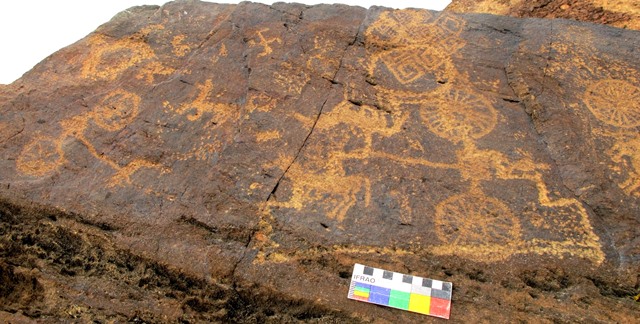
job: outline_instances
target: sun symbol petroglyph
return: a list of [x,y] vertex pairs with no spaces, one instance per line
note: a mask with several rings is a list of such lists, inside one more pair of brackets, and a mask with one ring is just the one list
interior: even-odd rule
[[422,119],[433,133],[441,137],[457,142],[481,138],[491,132],[494,128],[497,122],[497,114],[491,103],[483,96],[462,90],[443,88],[443,90],[435,93],[432,100],[424,104],[420,112]]
[[27,144],[16,161],[18,170],[26,174],[33,176],[43,176],[53,171],[64,162],[64,154],[59,143],[47,138],[37,138],[30,143]]
[[136,94],[119,89],[114,91],[105,97],[95,109],[94,122],[100,127],[109,131],[116,131],[121,129],[130,124],[137,115],[140,103],[140,97]]
[[590,85],[585,93],[586,104],[595,117],[607,124],[618,127],[629,128],[640,126],[640,88],[622,80],[603,80]]

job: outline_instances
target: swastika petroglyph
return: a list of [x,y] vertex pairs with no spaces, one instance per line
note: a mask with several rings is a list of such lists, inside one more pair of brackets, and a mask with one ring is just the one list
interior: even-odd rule
[[268,32],[270,32],[270,28],[263,28],[256,32],[255,36],[257,36],[257,41],[254,36],[254,39],[249,40],[248,44],[253,47],[254,46],[258,46],[262,47],[262,51],[256,57],[263,57],[269,55],[273,52],[273,47],[272,49],[271,44],[276,43],[281,44],[282,42],[281,38],[276,37],[266,38],[269,37],[264,35]]

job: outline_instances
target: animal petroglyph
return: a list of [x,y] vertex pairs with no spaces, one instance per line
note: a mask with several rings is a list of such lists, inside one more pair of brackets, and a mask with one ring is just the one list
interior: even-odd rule
[[346,216],[348,211],[360,201],[362,201],[363,207],[369,206],[371,201],[371,185],[368,177],[353,175],[347,176],[340,167],[334,168],[329,168],[327,172],[323,173],[310,172],[298,164],[294,164],[289,170],[288,176],[293,180],[293,187],[291,191],[291,196],[287,201],[273,202],[268,203],[272,206],[324,212],[329,219],[333,219],[341,223]]
[[[178,113],[178,114],[185,115],[189,121],[195,121],[201,118],[206,113],[212,114],[215,123],[222,123],[229,119],[238,110],[229,105],[221,104],[212,102],[211,97],[214,86],[212,80],[208,79],[202,84],[196,84],[197,93],[196,98],[188,102],[182,102],[179,106],[174,108],[168,101],[163,102],[165,107]],[[215,96],[218,98],[224,93],[219,93]]]
[[627,175],[626,180],[620,183],[619,186],[626,194],[640,197],[640,136],[637,135],[628,140],[621,140],[615,143],[615,145],[607,152],[611,157],[613,162],[619,164],[618,171],[621,173],[626,173]]

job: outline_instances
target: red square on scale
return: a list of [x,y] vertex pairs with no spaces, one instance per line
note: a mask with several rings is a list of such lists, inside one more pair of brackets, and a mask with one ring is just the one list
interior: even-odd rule
[[449,319],[450,314],[451,302],[452,301],[438,298],[433,298],[432,296],[431,300],[430,309],[429,315]]

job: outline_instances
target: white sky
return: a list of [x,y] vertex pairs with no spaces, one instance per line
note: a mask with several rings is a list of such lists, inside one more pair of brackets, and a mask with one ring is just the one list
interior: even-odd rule
[[[119,12],[135,5],[150,4],[163,5],[167,0],[32,0],[0,0],[0,74],[0,84],[7,84],[13,82],[39,62],[61,48],[69,45],[84,37]],[[395,8],[424,8],[438,10],[444,9],[450,0],[298,0],[293,2],[309,4],[328,3],[342,3],[352,5],[357,5],[367,8],[373,5],[377,5]],[[220,0],[213,0],[209,2],[228,3],[237,3],[240,1]],[[273,3],[269,0],[256,0],[253,2]]]

